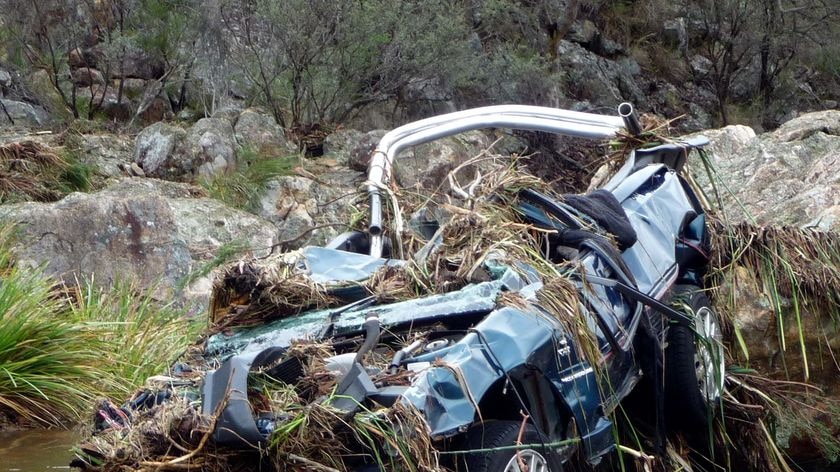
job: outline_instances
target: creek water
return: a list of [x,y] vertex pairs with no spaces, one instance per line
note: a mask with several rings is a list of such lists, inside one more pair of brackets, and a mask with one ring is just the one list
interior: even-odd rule
[[45,472],[70,471],[69,463],[73,455],[69,450],[78,440],[78,433],[73,431],[53,430],[26,430],[20,431],[6,432],[0,431],[0,472]]

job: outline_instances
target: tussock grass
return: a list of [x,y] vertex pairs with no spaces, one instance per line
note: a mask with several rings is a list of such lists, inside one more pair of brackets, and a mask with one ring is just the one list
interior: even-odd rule
[[[706,153],[701,151],[702,164],[712,186],[714,203],[707,203],[711,217],[709,222],[712,238],[711,270],[707,280],[718,311],[731,329],[728,341],[738,348],[730,350],[729,368],[726,376],[727,390],[722,401],[723,413],[714,432],[720,458],[728,463],[756,470],[788,471],[792,470],[784,450],[790,437],[806,438],[829,458],[839,449],[836,433],[840,419],[836,402],[811,382],[811,367],[818,366],[823,370],[838,366],[829,339],[830,332],[805,332],[812,329],[823,330],[840,322],[840,300],[836,289],[840,284],[840,234],[808,228],[758,224],[720,177]],[[785,364],[785,353],[794,350],[800,357],[803,378],[770,379],[757,372],[737,367],[738,362],[750,362],[749,348],[739,327],[738,314],[743,303],[741,291],[766,299],[768,316],[775,331],[766,334],[775,338],[781,360]],[[724,212],[721,192],[727,192],[742,213]],[[821,347],[817,349],[807,345],[807,339],[816,337]],[[706,201],[710,200],[697,189]]]
[[130,282],[119,281],[109,288],[100,288],[89,282],[79,284],[69,304],[68,318],[72,323],[97,336],[102,349],[109,354],[100,360],[109,377],[113,378],[115,384],[108,389],[99,392],[101,396],[120,398],[143,385],[148,377],[166,372],[171,364],[182,354],[187,345],[195,339],[202,325],[194,320],[187,319],[183,311],[157,301],[152,295],[152,289],[142,289]]
[[73,151],[66,148],[60,152],[33,141],[23,141],[0,145],[0,202],[37,201],[55,201],[74,191],[89,191],[93,186],[93,169],[79,160]]
[[99,392],[99,381],[108,381],[108,376],[96,365],[105,352],[97,334],[73,322],[61,313],[66,310],[63,301],[56,297],[52,282],[37,271],[12,268],[7,270],[0,288],[0,410],[29,422],[57,425],[79,417],[86,409],[88,404]]
[[279,177],[290,174],[298,158],[298,156],[270,155],[259,155],[253,151],[247,149],[240,152],[240,165],[234,172],[226,174],[219,174],[209,179],[205,179],[199,182],[208,192],[209,196],[219,200],[231,206],[253,212],[257,210],[259,200],[265,192],[270,181]]
[[122,398],[143,384],[148,376],[164,371],[197,332],[179,310],[159,304],[151,295],[151,291],[143,291],[128,283],[119,283],[111,289],[96,288],[90,280],[70,289],[63,287],[37,269],[23,268],[15,266],[11,248],[14,231],[7,226],[0,229],[0,268],[2,275],[0,286],[0,414],[15,422],[56,426],[71,424],[85,415],[94,399],[100,397]]

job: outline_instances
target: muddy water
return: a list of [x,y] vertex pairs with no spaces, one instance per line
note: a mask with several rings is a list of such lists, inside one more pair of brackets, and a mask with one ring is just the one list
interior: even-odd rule
[[46,472],[71,471],[68,465],[73,455],[69,450],[78,440],[78,433],[71,431],[58,431],[30,430],[28,431],[0,432],[0,472]]

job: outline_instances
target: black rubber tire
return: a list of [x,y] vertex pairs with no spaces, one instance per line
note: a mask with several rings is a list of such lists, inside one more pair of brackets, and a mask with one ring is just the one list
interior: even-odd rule
[[[463,449],[467,450],[488,449],[515,445],[519,435],[521,423],[513,421],[489,421],[471,428],[466,434]],[[468,453],[460,455],[458,470],[470,472],[502,472],[508,463],[516,454],[516,450],[504,450],[500,451]],[[556,455],[542,447],[534,447],[533,449],[545,458],[550,472],[562,472],[563,466]],[[540,444],[547,441],[530,425],[526,425],[522,440],[522,444]]]
[[710,310],[719,330],[721,321],[706,294],[698,287],[691,285],[676,285],[672,293],[671,300],[677,309],[686,315],[670,322],[667,337],[668,343],[665,352],[665,399],[666,417],[671,426],[688,433],[702,433],[708,430],[709,420],[717,402],[717,397],[707,401],[698,384],[698,374],[694,359],[698,341],[694,323],[694,314],[705,308]]

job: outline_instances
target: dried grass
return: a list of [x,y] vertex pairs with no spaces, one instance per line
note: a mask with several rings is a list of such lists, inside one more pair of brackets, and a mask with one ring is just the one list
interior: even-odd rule
[[23,141],[0,145],[0,199],[7,200],[30,199],[40,201],[53,201],[59,199],[63,195],[59,188],[58,175],[70,165],[67,161],[47,147],[33,141]]
[[711,219],[710,224],[713,237],[713,265],[716,270],[723,272],[730,270],[734,266],[742,266],[765,282],[769,282],[773,273],[774,286],[779,295],[788,298],[796,297],[814,309],[827,313],[836,312],[840,305],[840,292],[827,288],[840,286],[840,234],[807,228],[799,228],[788,226],[765,226],[744,222],[736,224],[726,224],[720,219]]
[[273,320],[288,317],[309,309],[326,307],[335,304],[336,300],[328,294],[324,286],[313,281],[300,266],[303,257],[300,251],[274,255],[264,259],[253,258],[239,261],[229,265],[216,280],[210,304],[210,320],[218,329],[258,325]]

